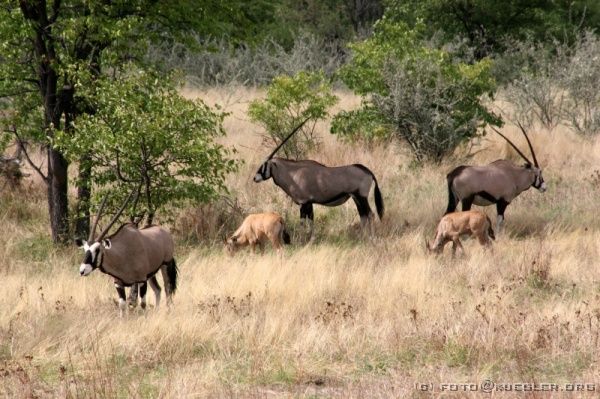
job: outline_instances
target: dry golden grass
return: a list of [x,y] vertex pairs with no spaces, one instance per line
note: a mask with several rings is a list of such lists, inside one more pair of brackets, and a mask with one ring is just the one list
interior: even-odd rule
[[[39,184],[25,185],[25,193],[3,194],[0,204],[0,219],[4,232],[0,247],[2,286],[0,308],[0,396],[19,397],[424,397],[415,387],[415,383],[479,383],[488,378],[498,382],[597,382],[600,326],[600,234],[598,208],[600,181],[594,171],[600,167],[600,140],[586,141],[563,130],[531,133],[550,190],[543,195],[532,189],[522,194],[507,210],[506,229],[488,253],[473,240],[465,241],[466,258],[426,256],[423,237],[430,238],[446,203],[445,175],[455,163],[415,168],[405,150],[393,144],[368,150],[335,141],[321,125],[323,145],[312,157],[328,164],[364,163],[377,175],[386,202],[386,216],[371,238],[363,238],[356,228],[358,217],[352,203],[336,208],[315,207],[318,242],[307,246],[297,244],[287,249],[283,261],[270,251],[263,256],[242,252],[234,257],[226,256],[219,245],[179,245],[178,258],[181,279],[172,310],[136,310],[119,320],[111,278],[98,272],[82,279],[77,273],[81,255],[76,248],[54,249],[48,239],[44,193]],[[256,128],[243,114],[249,100],[262,93],[242,88],[227,92],[185,93],[190,96],[200,95],[210,104],[219,103],[233,114],[226,120],[227,143],[236,145],[245,164],[227,181],[238,207],[245,212],[275,210],[284,214],[299,238],[298,210],[271,181],[257,186],[251,179],[266,150],[260,146]],[[503,156],[515,157],[500,140],[490,134],[478,147],[471,163],[484,163]],[[343,93],[339,108],[356,106],[358,99]],[[525,397],[525,393],[497,393],[493,397]],[[517,129],[503,129],[523,146]],[[188,209],[185,218],[211,216]],[[194,228],[180,221],[180,230]]]

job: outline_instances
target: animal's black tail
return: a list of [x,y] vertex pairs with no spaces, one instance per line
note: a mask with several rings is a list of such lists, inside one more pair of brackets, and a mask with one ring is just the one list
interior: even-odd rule
[[372,171],[365,166],[361,164],[354,164],[353,166],[360,168],[371,176],[375,184],[375,190],[374,194],[376,207],[378,215],[380,219],[383,217],[385,208],[381,192],[379,188],[377,180],[375,176]]
[[494,231],[492,227],[492,223],[489,217],[486,214],[486,218],[487,220],[489,225],[488,228],[488,233],[489,237],[493,240],[495,240],[495,235]]
[[169,279],[169,282],[168,282],[170,289],[171,294],[174,294],[177,288],[178,269],[174,257],[167,265],[167,275]]
[[375,192],[374,190],[375,202],[377,211],[380,221],[383,216],[385,208],[384,207],[383,199],[379,188],[378,183],[374,175],[373,174],[373,179],[375,183]]
[[289,234],[285,228],[284,226],[284,229],[282,233],[283,237],[283,240],[284,244],[291,244],[291,239]]
[[451,213],[456,211],[456,208],[458,204],[458,200],[455,195],[452,189],[453,182],[454,180],[466,166],[459,166],[453,170],[447,175],[448,195],[448,205],[445,214]]

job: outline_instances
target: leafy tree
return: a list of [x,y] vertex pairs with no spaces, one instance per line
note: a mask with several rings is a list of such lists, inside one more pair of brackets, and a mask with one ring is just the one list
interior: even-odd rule
[[[191,0],[141,0],[110,2],[75,0],[64,1],[28,0],[18,1],[0,0],[0,98],[10,99],[6,107],[11,111],[2,113],[0,123],[6,126],[23,141],[31,141],[47,150],[47,165],[41,168],[35,167],[47,185],[50,220],[53,240],[65,242],[69,239],[68,186],[68,161],[60,151],[52,146],[51,142],[58,130],[74,135],[73,124],[79,116],[96,112],[94,95],[86,97],[80,94],[81,88],[95,86],[97,80],[106,72],[119,71],[125,63],[133,61],[143,65],[146,46],[150,41],[181,40],[196,29],[207,34],[220,31],[224,19],[229,20],[231,14],[230,3],[218,1],[198,2]],[[89,154],[81,154],[78,187],[79,201],[85,212],[90,192]],[[87,215],[80,228],[85,230],[89,224]]]
[[302,1],[288,0],[282,0],[277,12],[279,23],[275,26],[274,33],[276,38],[289,47],[293,42],[293,37],[298,34],[299,29],[303,30],[329,41],[346,41],[354,38],[363,31],[369,28],[382,15],[383,7],[381,0],[306,0]]
[[352,44],[353,60],[340,70],[339,76],[350,88],[363,97],[363,107],[357,110],[341,112],[335,116],[331,132],[353,139],[371,139],[379,137],[397,137],[409,144],[418,161],[429,159],[439,161],[461,143],[475,136],[480,128],[489,123],[497,124],[501,122],[482,104],[481,95],[493,93],[495,86],[490,70],[491,62],[487,59],[471,65],[454,61],[451,55],[445,51],[424,46],[423,40],[425,27],[419,23],[411,30],[405,23],[396,23],[384,18],[376,24],[374,35],[367,40]]
[[403,22],[412,27],[421,22],[428,26],[428,37],[441,31],[446,41],[451,41],[457,36],[466,38],[474,49],[476,59],[481,59],[489,55],[505,51],[506,39],[521,40],[532,38],[537,41],[544,41],[550,37],[573,40],[583,30],[600,28],[600,2],[593,0],[505,0],[499,1],[479,0],[389,0],[386,3],[386,17],[395,22]]
[[268,88],[266,98],[262,100],[256,100],[250,103],[248,114],[253,121],[259,123],[265,128],[266,132],[264,139],[266,145],[275,147],[297,126],[304,120],[309,119],[312,123],[306,124],[281,148],[286,157],[301,158],[315,145],[314,128],[317,121],[326,117],[328,109],[337,103],[338,99],[332,92],[331,86],[322,72],[316,73],[300,72],[294,76],[280,76],[274,79],[272,83]]
[[[118,78],[118,85],[110,79],[99,80],[97,87],[97,113],[82,115],[76,122],[73,135],[61,131],[56,138],[55,143],[69,159],[76,160],[83,154],[91,153],[92,179],[99,188],[99,196],[111,191],[113,198],[123,198],[132,186],[141,185],[142,191],[139,211],[147,216],[147,223],[151,224],[157,210],[163,209],[168,205],[186,200],[205,202],[215,197],[224,187],[225,175],[235,169],[234,161],[226,157],[230,152],[213,140],[225,134],[221,125],[225,114],[214,112],[201,101],[186,100],[179,94],[173,81],[153,73],[133,70]],[[121,195],[114,195],[116,190]]]

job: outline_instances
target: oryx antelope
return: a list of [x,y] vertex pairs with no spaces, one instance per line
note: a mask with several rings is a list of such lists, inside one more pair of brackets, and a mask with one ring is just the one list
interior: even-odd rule
[[115,286],[119,296],[119,307],[122,316],[126,306],[125,287],[140,283],[141,306],[145,309],[145,298],[148,280],[155,294],[157,309],[160,303],[161,289],[155,274],[160,270],[164,281],[168,305],[177,287],[178,270],[174,258],[174,244],[171,234],[163,228],[158,226],[151,226],[139,229],[134,223],[126,223],[120,226],[115,233],[105,238],[106,234],[120,216],[132,195],[130,195],[118,212],[95,240],[94,237],[95,231],[106,201],[106,196],[101,205],[87,241],[77,239],[75,243],[85,251],[84,259],[80,267],[80,276],[86,276],[96,269],[113,277]]
[[497,214],[497,230],[500,230],[504,218],[504,214],[507,207],[515,197],[532,186],[542,192],[546,191],[546,185],[533,148],[526,132],[523,127],[519,124],[521,130],[527,141],[534,162],[530,161],[509,139],[493,127],[494,131],[504,138],[526,162],[523,166],[518,166],[507,160],[497,160],[485,166],[460,166],[451,171],[447,176],[448,192],[449,197],[446,214],[454,212],[459,201],[462,203],[462,211],[469,210],[473,204],[483,206],[496,204]]
[[494,240],[495,236],[492,228],[492,224],[488,216],[481,211],[471,210],[467,211],[450,213],[442,217],[437,227],[435,240],[431,246],[426,240],[426,248],[431,252],[441,253],[445,245],[449,242],[453,242],[452,253],[455,254],[457,247],[464,254],[464,249],[460,241],[460,236],[467,234],[471,235],[477,238],[480,244],[486,247],[491,245],[490,239]]
[[314,218],[313,203],[332,207],[340,205],[352,198],[356,205],[363,226],[369,221],[373,214],[368,201],[368,197],[373,184],[376,209],[380,219],[384,212],[384,204],[376,177],[368,168],[360,164],[356,164],[336,167],[329,167],[312,160],[301,160],[297,161],[273,157],[278,150],[302,125],[293,130],[291,134],[277,146],[261,165],[254,176],[254,182],[261,182],[272,178],[275,184],[281,188],[296,204],[300,205],[300,218],[308,220],[311,226],[311,239],[313,234],[312,223]]
[[232,254],[242,247],[249,246],[252,248],[252,252],[256,252],[256,246],[260,246],[261,252],[264,244],[268,239],[278,253],[282,250],[282,244],[290,244],[290,236],[286,230],[283,218],[279,214],[272,212],[267,213],[251,214],[247,216],[240,227],[227,239],[226,244],[227,251]]

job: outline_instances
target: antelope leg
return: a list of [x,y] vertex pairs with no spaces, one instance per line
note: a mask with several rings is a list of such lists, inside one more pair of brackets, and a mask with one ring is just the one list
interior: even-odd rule
[[155,307],[157,309],[159,308],[161,295],[161,288],[156,278],[156,274],[148,279],[148,281],[155,295],[156,302]]
[[144,283],[141,283],[139,288],[140,294],[140,305],[142,309],[145,309],[146,307],[146,300],[147,286],[147,282],[142,282]]
[[361,196],[353,195],[352,197],[355,203],[360,217],[361,225],[363,228],[369,223],[373,213],[368,202],[368,199]]
[[496,231],[499,235],[501,232],[501,230],[504,219],[504,213],[509,203],[502,199],[496,204],[497,210],[497,222]]
[[120,315],[122,318],[126,309],[126,297],[125,288],[122,282],[120,281],[115,281],[115,287],[117,291],[119,298],[119,305]]
[[305,221],[308,225],[308,227],[310,234],[309,242],[314,242],[314,220],[313,203],[307,203],[302,205],[300,209],[300,214],[301,219]]
[[138,285],[139,284],[135,283],[130,287],[130,292],[129,296],[128,301],[130,307],[134,308],[137,306],[138,292]]
[[463,211],[467,211],[470,210],[474,200],[474,195],[471,196],[466,198],[464,198],[461,202],[462,206],[461,210]]

